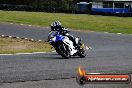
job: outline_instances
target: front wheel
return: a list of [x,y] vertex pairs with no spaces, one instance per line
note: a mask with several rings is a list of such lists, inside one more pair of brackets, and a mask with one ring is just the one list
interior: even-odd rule
[[67,45],[63,43],[58,45],[59,52],[62,57],[66,59],[69,59],[70,57],[70,52]]

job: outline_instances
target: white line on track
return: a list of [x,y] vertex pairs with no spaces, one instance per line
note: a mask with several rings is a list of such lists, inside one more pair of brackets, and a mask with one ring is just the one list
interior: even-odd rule
[[6,35],[1,35],[3,37]]
[[123,34],[121,33],[116,33],[119,34]]
[[29,38],[24,38],[26,40]]
[[[0,56],[5,55],[3,56],[14,55],[27,55],[40,54],[51,53],[55,53],[57,51],[52,51],[50,52],[38,52],[26,53],[21,53],[9,54],[0,54]],[[89,48],[87,45],[86,48],[87,50],[92,49],[89,45]]]
[[43,40],[38,40],[40,42]]
[[0,54],[0,56],[4,55],[3,56],[14,55],[12,54]]
[[8,54],[0,54],[0,56],[4,56],[13,55],[29,55],[38,54],[42,54],[54,52],[55,51],[50,51],[52,52],[38,52],[26,53],[20,53]]
[[16,37],[18,39],[21,37]]
[[23,25],[25,24],[21,24],[19,25]]
[[50,51],[54,53],[55,52],[57,51]]
[[[123,33],[114,33],[119,35]],[[26,24],[20,24],[22,26]],[[8,23],[11,24],[16,24],[14,23]],[[38,26],[35,27],[42,27],[38,25]],[[110,33],[108,32],[102,32],[105,33]],[[92,32],[96,32],[94,31],[89,31]],[[27,26],[31,26],[33,25],[29,25]],[[44,28],[48,28],[50,27],[46,27]],[[6,22],[1,22],[4,23]],[[132,34],[128,34],[131,35],[132,35]]]
[[9,36],[9,38],[12,38],[12,36]]
[[29,39],[32,41],[34,41],[34,39]]
[[13,55],[22,55],[29,54],[33,54],[31,53],[16,53]]
[[45,52],[34,52],[31,54],[43,54],[47,52]]
[[33,25],[29,25],[27,26],[31,26]]
[[107,33],[109,32],[105,32],[103,33]]

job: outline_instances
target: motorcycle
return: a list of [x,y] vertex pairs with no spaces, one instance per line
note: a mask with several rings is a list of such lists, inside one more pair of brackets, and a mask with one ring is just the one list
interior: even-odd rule
[[77,55],[81,57],[82,58],[84,58],[86,55],[85,51],[84,47],[85,49],[84,45],[79,38],[76,38],[76,43],[77,41],[78,46],[79,47],[75,48],[72,41],[66,36],[64,36],[57,31],[51,31],[48,36],[48,42],[53,46],[57,53],[63,57],[63,58],[67,59],[71,57],[72,56],[77,56]]

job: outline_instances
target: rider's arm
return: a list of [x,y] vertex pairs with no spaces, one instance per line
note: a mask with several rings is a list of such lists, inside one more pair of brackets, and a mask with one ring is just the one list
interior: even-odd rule
[[67,29],[68,28],[63,27],[62,26],[62,30],[64,34],[71,32]]

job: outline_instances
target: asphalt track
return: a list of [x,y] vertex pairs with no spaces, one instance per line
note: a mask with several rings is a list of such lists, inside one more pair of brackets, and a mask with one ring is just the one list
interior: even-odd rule
[[[0,55],[0,88],[79,88],[83,86],[79,86],[75,80],[77,69],[80,65],[81,66],[86,69],[88,73],[112,73],[112,74],[117,73],[127,74],[127,73],[131,74],[132,72],[132,35],[120,34],[107,33],[91,32],[71,31],[71,33],[75,36],[79,36],[84,41],[85,45],[93,47],[92,48],[92,50],[87,50],[86,52],[87,54],[86,58],[84,58],[74,57],[67,60],[68,59],[63,59],[58,55],[54,52],[41,54],[19,55]],[[0,23],[0,34],[21,37],[32,38],[37,40],[42,39],[42,40],[46,40],[48,32],[49,32],[49,28],[24,25],[12,24],[4,23]],[[84,88],[132,88],[132,84],[131,83],[129,84],[89,84],[84,86],[83,87]]]

